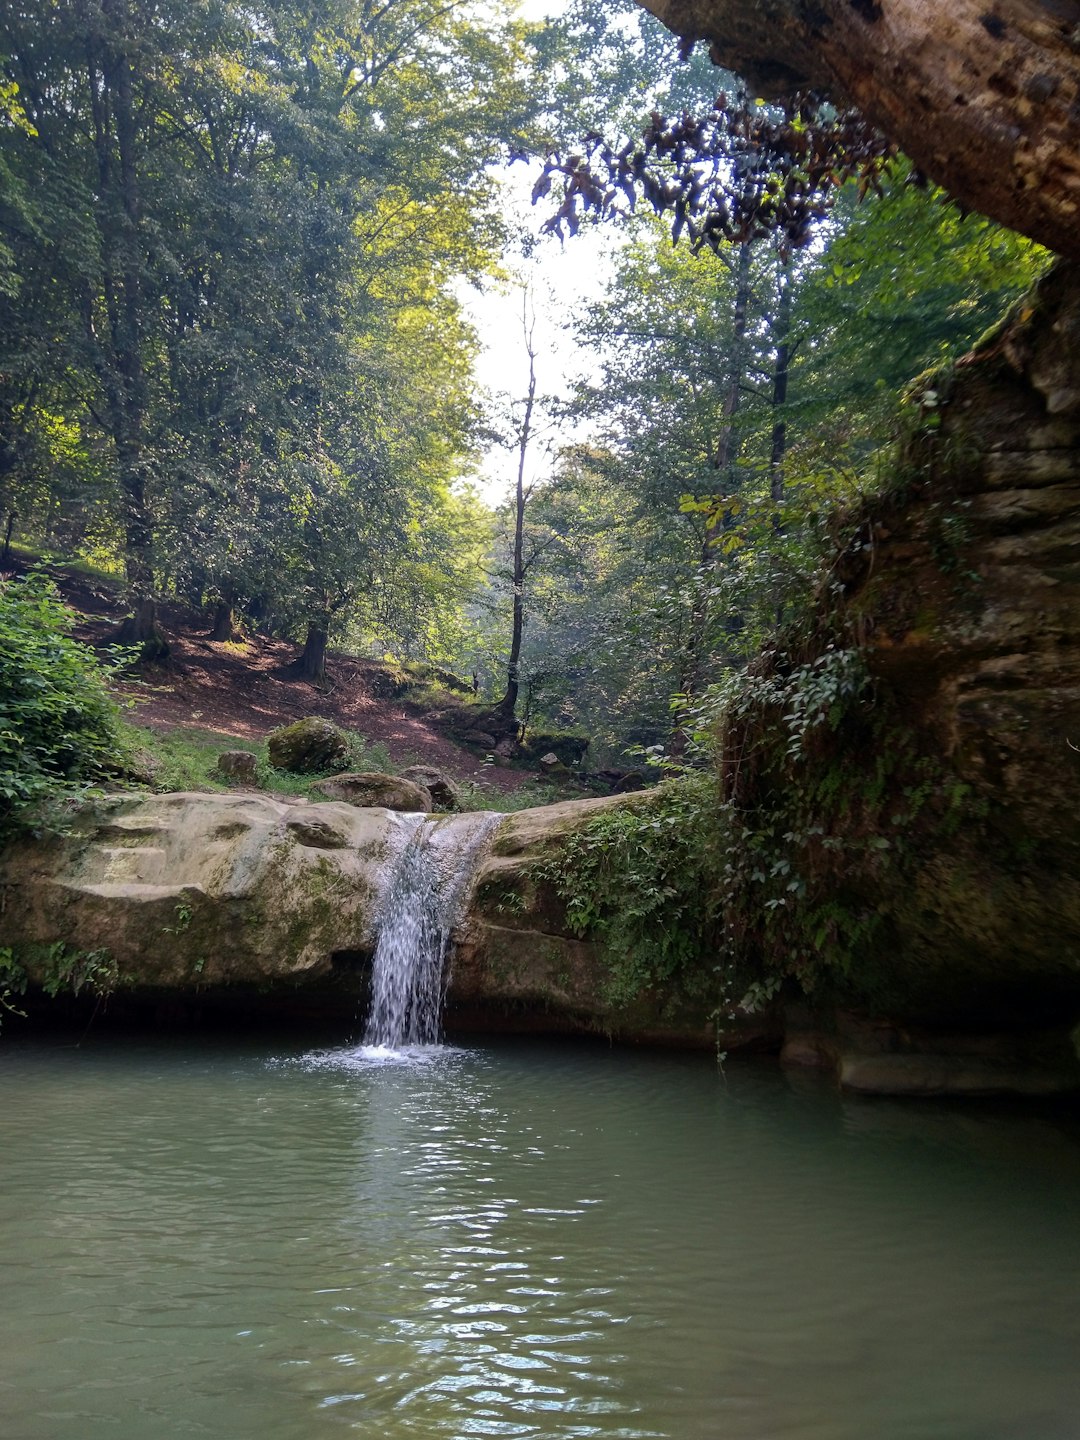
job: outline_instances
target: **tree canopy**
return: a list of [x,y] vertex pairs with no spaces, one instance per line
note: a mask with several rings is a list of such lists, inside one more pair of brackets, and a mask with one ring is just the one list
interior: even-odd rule
[[[328,644],[448,665],[470,674],[511,726],[547,720],[584,727],[613,748],[658,740],[692,695],[736,668],[811,587],[832,511],[872,479],[888,448],[896,395],[913,373],[962,351],[1046,263],[1039,246],[949,203],[924,174],[949,174],[885,121],[839,60],[856,44],[875,66],[911,40],[905,25],[846,15],[816,29],[779,0],[771,39],[744,5],[698,2],[655,7],[688,38],[702,34],[766,96],[697,57],[681,66],[668,34],[639,8],[579,0],[556,22],[528,25],[500,6],[394,0],[376,9],[348,0],[319,8],[134,0],[8,6],[0,37],[0,521],[40,547],[91,558],[124,576],[131,615],[122,637],[151,657],[167,649],[155,609],[161,596],[206,607],[210,634],[227,642],[237,622],[298,641],[297,673],[321,682]],[[565,235],[604,218],[621,233],[609,279],[572,323],[591,372],[564,407],[565,436],[546,472],[500,507],[481,500],[468,481],[493,420],[471,374],[476,341],[461,311],[461,288],[498,275],[509,233],[495,178],[503,163],[547,155],[536,227]],[[1055,56],[1053,108],[1072,82],[1054,21],[1044,34],[1009,23],[999,43]],[[971,16],[941,22],[948,67]],[[810,25],[806,64],[792,60]],[[804,88],[822,83],[838,104]]]

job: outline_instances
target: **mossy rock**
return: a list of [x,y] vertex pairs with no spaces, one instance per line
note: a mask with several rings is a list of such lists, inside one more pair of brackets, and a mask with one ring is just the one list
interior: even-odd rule
[[272,731],[267,740],[270,762],[275,768],[299,774],[313,774],[342,769],[348,764],[350,745],[348,737],[328,721],[317,717],[309,717]]
[[400,667],[386,663],[372,667],[368,681],[368,688],[373,698],[384,700],[398,699],[405,695],[414,684],[412,677]]
[[256,756],[250,752],[241,750],[230,750],[222,753],[218,758],[216,768],[217,775],[224,779],[240,785],[255,786],[258,782],[258,761]]

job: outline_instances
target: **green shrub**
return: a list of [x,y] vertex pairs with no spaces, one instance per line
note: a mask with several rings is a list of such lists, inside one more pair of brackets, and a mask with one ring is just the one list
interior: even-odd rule
[[11,830],[44,803],[84,792],[89,785],[115,770],[122,748],[119,736],[119,710],[107,690],[108,668],[101,664],[91,649],[72,638],[74,615],[61,601],[51,580],[38,572],[20,578],[0,581],[0,833]]
[[710,774],[699,771],[665,783],[638,802],[601,811],[565,836],[556,850],[537,866],[536,878],[550,882],[566,905],[567,922],[574,934],[599,944],[608,966],[607,999],[614,1007],[625,1007],[649,990],[665,995],[670,1002],[719,1003],[722,988],[717,971],[719,872],[724,853],[724,837],[717,825],[716,781]]

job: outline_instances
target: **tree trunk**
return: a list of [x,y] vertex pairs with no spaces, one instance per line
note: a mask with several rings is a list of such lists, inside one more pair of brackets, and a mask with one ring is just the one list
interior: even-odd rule
[[[739,447],[738,418],[747,375],[749,313],[751,297],[751,243],[740,244],[735,267],[735,290],[732,317],[732,341],[728,359],[729,370],[721,410],[721,428],[711,463],[723,491],[709,498],[717,502],[706,518],[700,561],[699,591],[691,612],[680,671],[679,692],[690,703],[701,691],[707,671],[710,604],[708,572],[716,568],[723,556],[719,546],[723,533],[732,523],[731,511],[723,501],[737,490],[737,463]],[[681,704],[673,711],[671,732],[667,748],[670,756],[679,758],[686,752],[689,709]],[[741,617],[730,613],[725,622],[725,630],[733,641],[741,628]]]
[[[713,468],[721,480],[724,496],[730,496],[737,487],[736,467],[739,445],[738,417],[743,390],[747,382],[747,337],[751,284],[751,246],[748,242],[738,246],[738,253],[728,380],[722,408],[721,430],[713,460]],[[715,567],[720,557],[717,547],[723,531],[730,523],[730,514],[725,505],[718,505],[706,520],[702,551],[702,566]]]
[[[791,321],[791,261],[788,255],[781,262],[777,283],[777,302],[772,328],[774,344],[773,386],[771,401],[773,413],[770,465],[770,497],[778,505],[784,498],[784,459],[786,451],[786,406],[791,353],[790,341]],[[780,524],[778,515],[775,522],[778,529]]]
[[325,660],[328,639],[329,615],[324,614],[309,622],[304,648],[302,654],[296,664],[296,674],[321,688],[325,686],[326,678]]
[[152,594],[145,594],[134,599],[132,611],[121,623],[115,635],[115,642],[119,645],[138,649],[138,660],[146,662],[158,662],[166,660],[170,653],[170,646],[158,624],[156,602]]
[[15,523],[18,517],[15,511],[11,510],[8,515],[2,553],[0,557],[0,565],[7,566],[10,561],[11,553],[11,542]]
[[163,660],[170,651],[157,623],[154,593],[153,528],[146,490],[145,420],[148,388],[142,358],[143,320],[141,217],[137,161],[137,125],[131,65],[123,44],[128,12],[114,0],[103,12],[116,37],[91,64],[90,81],[99,179],[102,195],[120,200],[115,215],[106,214],[101,231],[103,286],[111,339],[107,352],[99,357],[124,513],[126,581],[132,612],[120,626],[119,643],[138,647],[143,660]]
[[515,722],[517,704],[520,691],[520,661],[524,624],[524,591],[527,566],[524,557],[524,520],[529,491],[525,485],[525,470],[536,395],[535,355],[530,336],[527,332],[526,343],[529,362],[529,380],[524,414],[518,438],[518,461],[515,496],[515,522],[512,579],[513,597],[511,646],[507,666],[507,688],[492,714],[501,718],[508,727]]
[[210,639],[216,642],[226,642],[232,640],[234,633],[234,620],[231,600],[219,599],[216,605]]
[[977,210],[1063,254],[1080,258],[1080,4],[1073,0],[949,0],[948,4],[917,0],[749,0],[639,0],[682,38],[710,40],[713,60],[749,80],[757,94],[770,98],[808,87],[852,104],[900,145],[918,166],[966,207]]

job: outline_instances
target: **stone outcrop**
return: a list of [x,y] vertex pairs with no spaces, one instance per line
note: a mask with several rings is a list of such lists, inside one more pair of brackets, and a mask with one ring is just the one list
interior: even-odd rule
[[889,691],[923,750],[940,758],[961,788],[968,821],[922,859],[896,911],[896,963],[909,1010],[1009,1016],[1018,1006],[1080,1012],[1080,267],[1061,267],[1011,320],[952,375],[929,382],[940,423],[908,452],[916,467],[910,492],[844,555],[838,574],[851,627],[863,634],[869,672]]
[[287,804],[259,795],[178,794],[110,797],[78,817],[69,835],[9,847],[0,866],[4,943],[16,948],[34,982],[48,980],[49,946],[110,955],[123,989],[180,992],[217,986],[293,986],[331,975],[337,954],[371,953],[374,904],[388,853],[403,839],[402,820],[385,810],[360,810],[346,804]]
[[785,1037],[779,1060],[787,1067],[820,1069],[833,1073],[843,1089],[863,1094],[969,1098],[1013,1095],[1034,1098],[1074,1092],[1080,1088],[1080,1064],[1075,1036],[1062,1027],[1023,1027],[989,1033],[959,1029],[907,1027],[844,1012],[832,1015],[827,1029],[817,1027],[813,1013],[804,1006],[791,1006],[785,1016]]
[[523,810],[507,817],[479,867],[467,921],[457,945],[448,1002],[448,1019],[463,1028],[601,1035],[633,1042],[708,1049],[766,1048],[780,1044],[775,1019],[745,1015],[731,1021],[719,1036],[708,1008],[673,991],[645,993],[628,1006],[614,1004],[608,992],[610,979],[601,949],[576,935],[567,920],[565,905],[538,866],[572,829],[613,807],[649,804],[649,793],[570,801]]
[[1002,6],[973,0],[934,4],[926,0],[787,0],[639,0],[645,7],[686,40],[708,39],[714,61],[748,79],[754,95],[777,97],[808,90],[854,104],[923,170],[967,208],[977,210],[1061,253],[1080,259],[1077,192],[1080,187],[1080,26],[1074,0],[1011,0]]
[[[49,986],[79,954],[105,957],[115,976],[114,1010],[167,999],[175,1010],[196,999],[203,1015],[215,1007],[349,1018],[366,1003],[378,910],[389,865],[414,827],[388,808],[362,808],[350,802],[290,803],[259,795],[180,794],[111,797],[82,812],[67,835],[13,845],[0,858],[3,943],[12,947],[34,986]],[[481,864],[452,958],[447,999],[447,1028],[615,1035],[644,1042],[712,1046],[714,1029],[699,1007],[672,1005],[668,996],[646,996],[627,1012],[608,1001],[603,954],[571,933],[561,899],[536,876],[536,863],[573,828],[612,804],[641,803],[637,796],[540,806],[506,818]],[[471,814],[440,819],[442,829],[469,831],[477,818]],[[762,1026],[754,1024],[745,1038],[757,1038]]]
[[[852,721],[824,727],[796,754],[770,761],[768,735],[782,729],[782,716],[763,711],[729,736],[728,795],[756,827],[767,814],[790,844],[781,857],[805,887],[799,907],[822,914],[821,934],[835,928],[842,963],[830,973],[839,1007],[891,1026],[900,1039],[885,1053],[850,1049],[822,1008],[816,1026],[831,1038],[818,1047],[854,1088],[895,1087],[918,1067],[912,1056],[950,1055],[961,1080],[941,1078],[940,1089],[978,1089],[978,1065],[958,1037],[997,1036],[1001,1073],[1035,1036],[1042,1053],[1062,1047],[1080,1012],[1080,713],[1080,271],[1062,265],[1012,316],[951,371],[925,377],[914,391],[892,491],[866,505],[828,576],[815,637],[758,668],[766,679],[841,650],[855,651],[873,687]],[[760,963],[783,968],[785,947],[763,922],[755,939]],[[793,794],[806,796],[803,827],[789,822]]]

